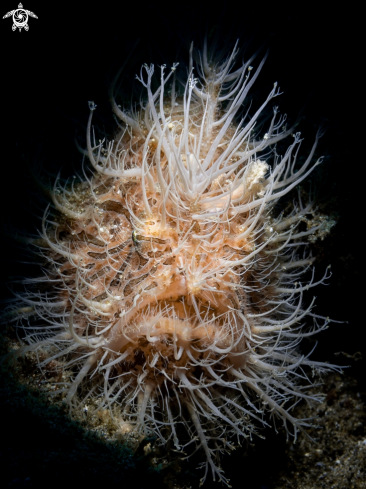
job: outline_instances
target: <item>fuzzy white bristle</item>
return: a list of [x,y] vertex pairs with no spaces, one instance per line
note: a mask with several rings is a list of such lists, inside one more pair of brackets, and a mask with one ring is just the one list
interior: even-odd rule
[[[114,418],[130,422],[140,434],[154,433],[161,445],[171,440],[179,451],[194,443],[204,452],[206,470],[223,482],[228,483],[220,467],[219,452],[232,450],[230,438],[250,438],[257,425],[266,424],[264,413],[282,420],[289,435],[309,425],[306,421],[293,418],[289,409],[299,398],[311,399],[298,384],[299,377],[306,377],[303,366],[323,370],[336,367],[314,361],[296,351],[299,340],[327,328],[329,320],[312,313],[313,304],[303,307],[303,292],[325,281],[330,275],[328,269],[321,280],[304,283],[302,278],[315,260],[304,251],[309,239],[329,230],[331,221],[316,216],[312,201],[303,206],[300,196],[286,216],[273,214],[274,203],[301,183],[321,161],[312,162],[321,131],[317,133],[312,150],[301,166],[295,161],[301,140],[297,132],[283,157],[273,152],[273,164],[265,160],[277,143],[294,132],[294,128],[283,129],[285,119],[275,108],[267,126],[258,132],[259,121],[270,102],[280,94],[276,83],[259,109],[237,121],[237,117],[265,61],[265,57],[252,69],[256,55],[233,71],[239,44],[221,64],[209,57],[206,43],[195,68],[193,45],[183,95],[177,93],[177,65],[160,67],[160,87],[153,93],[154,66],[144,65],[137,77],[146,90],[146,99],[138,112],[126,112],[114,101],[117,76],[110,89],[111,107],[124,126],[113,141],[97,141],[91,121],[96,105],[90,101],[86,154],[93,169],[91,176],[84,171],[85,180],[72,186],[55,183],[52,200],[57,214],[51,223],[49,209],[44,213],[40,253],[48,262],[45,268],[49,291],[39,292],[33,279],[12,310],[17,326],[24,329],[23,345],[13,355],[37,352],[39,368],[50,364],[65,377],[55,390],[75,411],[82,409],[86,402],[93,402],[95,410],[109,409]],[[313,318],[313,328],[304,329],[305,317]],[[299,227],[306,220],[307,229]]]

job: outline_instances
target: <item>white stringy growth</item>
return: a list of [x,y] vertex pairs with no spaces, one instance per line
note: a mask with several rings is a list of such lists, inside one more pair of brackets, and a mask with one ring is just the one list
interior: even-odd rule
[[[158,443],[189,451],[191,443],[202,450],[206,477],[209,468],[214,477],[228,484],[220,466],[219,454],[233,449],[233,441],[253,436],[257,425],[275,424],[279,417],[289,434],[310,425],[304,420],[294,419],[289,410],[300,399],[317,399],[306,394],[298,379],[307,379],[305,367],[324,370],[330,366],[313,361],[296,350],[301,339],[325,329],[329,320],[312,314],[313,303],[303,306],[303,292],[325,281],[329,271],[318,281],[302,282],[314,259],[305,251],[309,238],[328,231],[329,221],[316,219],[312,203],[294,202],[292,212],[275,218],[273,204],[301,183],[320,162],[311,163],[320,134],[319,130],[308,158],[299,166],[295,164],[301,136],[297,132],[283,157],[272,151],[270,163],[262,153],[294,131],[283,129],[285,119],[274,109],[264,135],[254,140],[253,131],[270,102],[280,94],[276,83],[256,113],[235,120],[266,59],[252,69],[253,57],[233,71],[238,52],[237,45],[226,60],[218,64],[208,56],[206,44],[193,69],[193,47],[183,95],[176,92],[176,64],[170,69],[160,67],[160,85],[156,92],[151,91],[154,66],[142,66],[138,79],[146,90],[146,99],[139,112],[123,112],[114,99],[115,80],[110,91],[112,109],[124,125],[114,140],[97,142],[91,122],[95,105],[91,101],[86,153],[94,171],[78,184],[60,186],[57,180],[53,191],[54,219],[46,209],[39,252],[47,261],[41,278],[26,281],[28,290],[17,295],[17,307],[11,306],[19,328],[24,328],[23,345],[13,355],[36,351],[40,370],[50,366],[63,377],[52,377],[56,392],[75,410],[81,410],[86,403],[98,410],[109,409],[114,420],[128,420],[140,434],[156,434]],[[304,329],[305,317],[311,316],[314,327]],[[47,292],[39,290],[38,284],[49,283]]]

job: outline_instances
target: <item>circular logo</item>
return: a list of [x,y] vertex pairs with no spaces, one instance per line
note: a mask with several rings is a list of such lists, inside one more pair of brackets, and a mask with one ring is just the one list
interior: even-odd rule
[[20,29],[26,26],[28,21],[28,12],[21,8],[16,10],[13,13],[13,19],[14,25]]

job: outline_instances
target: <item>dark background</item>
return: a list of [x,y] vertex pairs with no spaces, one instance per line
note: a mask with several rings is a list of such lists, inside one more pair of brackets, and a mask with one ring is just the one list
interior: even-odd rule
[[[305,138],[302,150],[305,154],[311,145],[318,125],[323,122],[328,129],[321,141],[318,155],[326,155],[323,166],[314,177],[324,210],[337,217],[338,222],[327,239],[316,244],[316,252],[320,257],[317,269],[319,275],[330,262],[333,274],[328,286],[316,288],[318,314],[349,322],[341,324],[331,324],[327,331],[318,335],[319,344],[313,358],[353,366],[347,371],[365,387],[365,360],[354,362],[342,356],[334,357],[335,352],[343,351],[352,354],[365,351],[363,301],[365,215],[363,210],[364,182],[364,96],[361,90],[363,57],[360,46],[359,28],[361,12],[347,6],[343,10],[295,6],[237,3],[218,8],[204,2],[144,4],[102,2],[96,8],[81,2],[76,6],[63,2],[57,5],[32,1],[23,5],[36,14],[38,19],[29,18],[29,31],[11,31],[12,18],[1,20],[1,131],[0,214],[4,229],[1,239],[1,288],[3,300],[7,297],[6,277],[32,274],[32,267],[23,263],[22,247],[16,248],[5,233],[14,234],[13,230],[33,232],[40,227],[39,217],[46,205],[30,176],[29,167],[42,175],[62,173],[65,178],[80,170],[81,159],[73,140],[77,136],[82,143],[89,111],[87,102],[93,99],[98,106],[95,123],[109,131],[113,126],[108,100],[108,87],[111,79],[134,46],[123,84],[125,99],[133,87],[131,81],[143,62],[171,63],[177,59],[188,59],[184,41],[192,38],[198,47],[205,31],[251,42],[248,55],[265,42],[271,52],[255,88],[263,98],[277,80],[284,93],[276,104],[293,120],[306,103],[300,129]],[[2,3],[2,15],[16,7],[16,1]],[[252,487],[261,487],[260,480],[254,479]]]

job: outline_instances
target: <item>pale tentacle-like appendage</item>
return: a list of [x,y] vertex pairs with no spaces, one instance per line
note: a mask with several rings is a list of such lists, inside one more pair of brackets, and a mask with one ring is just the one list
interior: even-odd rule
[[[273,151],[273,166],[257,156],[291,133],[283,127],[284,120],[274,108],[266,133],[254,142],[253,132],[259,117],[280,93],[276,83],[259,109],[239,122],[235,119],[263,65],[264,59],[253,70],[249,60],[233,72],[237,48],[220,64],[209,58],[205,46],[194,76],[193,49],[184,93],[178,97],[175,87],[177,66],[160,68],[160,87],[152,92],[153,66],[143,66],[138,78],[147,91],[146,103],[136,114],[127,114],[114,102],[114,83],[110,93],[114,111],[124,125],[114,141],[97,143],[91,123],[95,104],[90,103],[86,153],[94,170],[76,185],[54,186],[53,203],[57,211],[52,223],[48,209],[43,218],[40,252],[49,262],[40,281],[50,283],[47,292],[37,292],[36,281],[30,281],[26,293],[18,294],[18,305],[11,310],[19,328],[24,328],[23,345],[14,354],[37,351],[40,369],[54,361],[67,374],[65,382],[55,382],[56,390],[77,411],[89,399],[95,399],[99,409],[110,409],[114,417],[117,411],[142,434],[155,433],[159,442],[183,451],[191,442],[204,451],[206,472],[211,469],[213,477],[228,483],[220,467],[219,454],[233,449],[233,441],[253,436],[257,425],[275,423],[278,417],[293,436],[309,422],[293,418],[289,408],[302,398],[311,400],[298,380],[307,378],[305,366],[324,370],[330,366],[312,361],[295,349],[302,337],[322,331],[330,321],[312,313],[313,304],[303,307],[303,291],[325,281],[328,271],[320,281],[300,282],[315,260],[303,251],[309,237],[327,225],[326,221],[302,231],[299,223],[314,211],[311,204],[295,203],[289,215],[274,217],[273,204],[304,180],[320,161],[312,162],[320,130],[310,154],[301,166],[295,164],[301,136],[297,132],[283,157]],[[314,328],[303,329],[305,318],[311,316]]]

